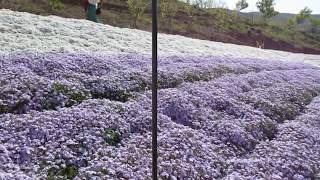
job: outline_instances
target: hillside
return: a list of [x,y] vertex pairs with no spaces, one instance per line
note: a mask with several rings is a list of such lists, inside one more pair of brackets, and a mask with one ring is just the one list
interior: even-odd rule
[[[301,32],[287,28],[261,24],[257,23],[253,23],[249,20],[239,19],[235,20],[231,15],[221,17],[218,10],[213,10],[193,9],[193,13],[192,17],[188,16],[186,12],[183,8],[179,8],[178,12],[174,17],[170,18],[172,23],[168,25],[165,20],[160,20],[160,32],[181,35],[194,38],[222,42],[251,46],[256,47],[256,41],[264,42],[266,49],[271,49],[303,53],[316,54],[320,54],[320,36]],[[51,10],[46,0],[14,0],[10,1],[2,1],[1,8],[6,8],[14,10],[30,12],[36,14],[47,15],[52,14],[64,17],[75,18],[83,18],[84,16],[81,4],[78,0],[63,0],[65,7],[61,10]],[[135,28],[132,24],[132,19],[125,0],[109,0],[104,3],[104,9],[102,17],[103,22],[118,27]],[[150,31],[151,23],[150,11],[146,10],[145,15],[138,20],[137,27],[138,29]]]
[[[51,10],[45,0],[11,0],[2,2],[1,7],[34,13],[0,9],[0,179],[32,180],[37,179],[148,179],[151,175],[151,45],[150,16],[148,11],[138,22],[138,29],[134,29],[126,5],[121,1],[110,1],[106,4],[103,19],[106,24],[98,24],[81,19],[81,8],[77,0],[67,0],[63,10]],[[316,179],[320,177],[320,55],[314,55],[262,49],[247,46],[258,38],[278,43],[272,48],[297,52],[315,52],[302,46],[316,48],[318,41],[316,37],[292,31],[296,38],[288,42],[288,34],[277,28],[273,31],[271,26],[256,24],[244,21],[240,24],[233,24],[233,20],[219,21],[215,12],[207,12],[197,9],[192,19],[194,23],[190,26],[190,19],[182,9],[173,19],[173,27],[161,24],[159,39],[158,154],[159,179],[219,179],[223,180],[238,179]],[[216,41],[230,42],[244,45],[216,42]],[[276,40],[277,35],[285,40]],[[172,35],[167,33],[190,36]],[[294,49],[292,44],[298,44]]]
[[[32,180],[37,179],[148,179],[151,175],[151,40],[151,36],[149,32],[134,29],[122,28],[75,19],[52,16],[43,16],[8,10],[0,10],[0,179]],[[159,34],[158,155],[158,165],[159,179],[219,179],[223,180],[238,179],[317,179],[320,175],[320,120],[320,56],[261,49],[245,46],[194,39],[175,35]]]

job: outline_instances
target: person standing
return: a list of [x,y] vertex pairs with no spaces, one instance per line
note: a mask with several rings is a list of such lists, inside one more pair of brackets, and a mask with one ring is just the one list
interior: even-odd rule
[[101,14],[102,4],[103,0],[99,0],[101,1],[97,4],[97,8],[96,13],[98,17],[98,21],[101,22]]
[[100,0],[87,0],[86,2],[85,0],[84,7],[85,5],[86,18],[87,20],[99,23],[100,21],[100,20],[97,15],[98,4],[100,3]]

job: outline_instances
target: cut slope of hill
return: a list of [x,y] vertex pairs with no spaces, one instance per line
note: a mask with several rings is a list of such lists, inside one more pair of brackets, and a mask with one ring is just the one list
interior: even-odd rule
[[[1,34],[0,43],[0,52],[4,53],[17,52],[91,52],[116,53],[120,52],[135,53],[140,53],[151,54],[151,34],[145,31],[114,27],[107,25],[93,23],[85,20],[69,19],[53,16],[46,17],[25,13],[8,10],[0,10],[0,30]],[[184,55],[188,54],[203,55],[225,56],[261,59],[294,61],[304,62],[319,65],[320,58],[316,55],[297,54],[279,51],[258,49],[251,47],[188,38],[182,36],[159,34],[159,53],[162,55]]]
[[[266,25],[255,23],[252,24],[250,20],[235,19],[233,16],[234,13],[229,13],[229,15],[223,15],[224,11],[220,11],[215,9],[210,10],[196,9],[193,10],[192,16],[188,16],[185,9],[180,8],[175,16],[170,19],[171,25],[165,24],[170,20],[160,20],[159,30],[164,33],[175,34],[200,39],[251,46],[256,47],[256,41],[264,41],[266,49],[272,49],[292,52],[312,54],[320,54],[320,37],[315,35],[302,33],[291,28]],[[36,14],[47,15],[51,14],[71,18],[84,18],[83,8],[81,6],[81,1],[77,0],[63,0],[65,8],[61,10],[51,10],[48,1],[44,0],[11,0],[9,1],[3,1],[1,7],[14,10],[30,12]],[[103,22],[118,27],[132,27],[132,16],[128,10],[126,0],[109,0],[104,3],[102,18]],[[138,20],[136,29],[151,31],[151,18],[150,11],[146,10],[145,14]]]

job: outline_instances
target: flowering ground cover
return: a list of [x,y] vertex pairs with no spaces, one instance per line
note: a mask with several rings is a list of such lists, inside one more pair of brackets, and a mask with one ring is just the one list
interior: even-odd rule
[[[94,52],[105,53],[136,53],[151,54],[151,33],[144,31],[134,29],[120,28],[102,24],[98,24],[85,20],[64,18],[55,16],[40,16],[24,12],[20,12],[4,9],[0,9],[0,53],[33,52],[47,52],[45,53],[58,52],[90,53]],[[268,50],[245,46],[218,42],[209,41],[194,39],[176,35],[169,35],[160,33],[158,39],[159,47],[158,45],[160,55],[204,55],[228,57],[265,59],[276,60],[305,62],[320,67],[320,60],[319,55],[298,54],[280,51]]]
[[[19,113],[17,114],[25,113],[31,110],[45,110],[56,109],[59,107],[69,107],[91,98],[102,98],[119,101],[123,102],[134,96],[134,93],[148,90],[151,86],[151,67],[150,60],[147,56],[130,54],[114,55],[106,55],[66,54],[33,54],[24,54],[0,55],[0,62],[1,72],[0,80],[1,84],[0,95],[0,112]],[[242,74],[250,72],[255,72],[277,70],[289,70],[307,68],[314,69],[314,67],[300,64],[292,64],[288,65],[283,62],[272,63],[250,59],[238,59],[218,57],[195,57],[172,56],[161,58],[159,66],[159,88],[176,88],[184,82],[207,81],[229,74]]]
[[[232,178],[249,179],[313,179],[320,171],[320,77],[320,69],[309,65],[250,59],[204,56],[177,56],[159,57],[159,175],[161,179],[228,179]],[[151,94],[149,90],[151,83],[151,61],[147,56],[134,54],[66,54],[52,53],[46,54],[24,53],[0,55],[0,179],[53,179],[57,178],[94,179],[148,179],[151,175]]]

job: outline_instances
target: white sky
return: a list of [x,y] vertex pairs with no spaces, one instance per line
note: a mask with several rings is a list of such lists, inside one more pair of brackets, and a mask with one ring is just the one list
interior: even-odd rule
[[[280,12],[283,13],[293,13],[297,14],[302,9],[306,6],[312,9],[313,10],[313,14],[320,14],[320,0],[275,0],[276,6],[275,4],[275,9]],[[257,11],[257,9],[255,5],[258,0],[247,0],[248,4],[249,2],[249,7],[243,11],[246,11],[244,12],[253,11]],[[237,0],[223,0],[226,2],[229,9],[234,9],[236,4]]]

